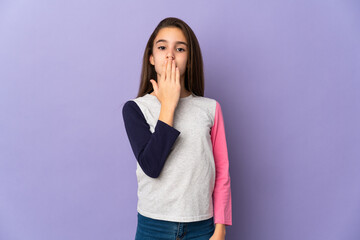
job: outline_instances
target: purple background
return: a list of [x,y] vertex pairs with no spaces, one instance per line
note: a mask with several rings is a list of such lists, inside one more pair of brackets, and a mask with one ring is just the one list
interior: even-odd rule
[[136,161],[127,138],[121,112],[123,103],[136,96],[138,90],[142,56],[148,38],[160,20],[170,16],[182,18],[193,29],[199,40],[204,60],[206,89],[205,96],[218,100],[223,110],[229,155],[233,208],[233,226],[227,228],[227,240],[360,240],[360,11],[360,5],[358,0],[285,1],[127,1],[59,1],[1,0],[0,8],[0,240],[23,240],[134,239],[136,227],[137,182],[135,173]]

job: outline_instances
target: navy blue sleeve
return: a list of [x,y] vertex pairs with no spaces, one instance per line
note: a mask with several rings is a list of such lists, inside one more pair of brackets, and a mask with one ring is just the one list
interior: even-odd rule
[[159,176],[167,158],[172,149],[172,147],[180,133],[178,130],[162,121],[158,120],[153,134],[150,130],[150,127],[145,118],[141,110],[135,101],[129,100],[124,105],[122,111],[125,128],[134,154],[138,162],[142,169],[149,177],[156,178]]

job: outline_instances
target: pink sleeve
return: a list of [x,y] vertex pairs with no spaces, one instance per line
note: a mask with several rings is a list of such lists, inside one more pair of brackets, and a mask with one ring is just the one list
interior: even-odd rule
[[214,124],[211,130],[211,138],[216,171],[215,187],[213,193],[214,215],[214,224],[218,223],[228,225],[228,226],[232,225],[232,216],[231,193],[230,182],[229,165],[224,122],[220,104],[216,100],[216,109],[215,113]]

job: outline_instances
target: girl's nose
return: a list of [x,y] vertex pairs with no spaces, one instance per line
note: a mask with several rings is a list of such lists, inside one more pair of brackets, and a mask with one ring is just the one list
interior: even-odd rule
[[166,58],[166,59],[171,60],[175,58],[171,55],[167,55]]

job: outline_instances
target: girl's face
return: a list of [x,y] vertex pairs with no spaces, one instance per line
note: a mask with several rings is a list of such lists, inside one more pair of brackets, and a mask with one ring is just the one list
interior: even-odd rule
[[176,27],[165,27],[160,30],[157,35],[155,39],[154,38],[153,52],[149,59],[151,64],[155,66],[155,70],[157,73],[159,79],[161,75],[162,66],[167,58],[171,59],[171,56],[175,60],[175,64],[179,69],[180,74],[180,78],[183,82],[186,69],[187,60],[188,52],[188,48],[186,38],[182,31]]

